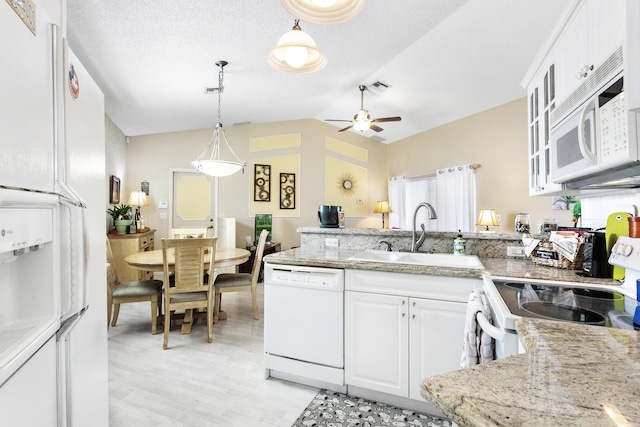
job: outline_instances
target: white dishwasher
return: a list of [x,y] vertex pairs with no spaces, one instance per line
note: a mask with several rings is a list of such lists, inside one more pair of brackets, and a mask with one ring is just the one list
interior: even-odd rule
[[266,376],[275,377],[332,389],[338,391],[345,391],[344,380],[344,333],[343,324],[344,294],[344,270],[336,269],[274,264],[265,263],[264,290],[264,343]]

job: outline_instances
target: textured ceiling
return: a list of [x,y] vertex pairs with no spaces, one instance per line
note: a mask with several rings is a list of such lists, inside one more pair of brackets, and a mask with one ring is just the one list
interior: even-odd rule
[[567,0],[369,0],[360,14],[348,22],[332,26],[316,25],[300,22],[301,29],[310,34],[328,58],[328,65],[321,71],[306,75],[291,75],[275,71],[266,64],[265,57],[283,33],[291,29],[294,19],[277,0],[157,0],[149,1],[113,0],[67,0],[68,14],[67,30],[70,45],[105,93],[107,113],[124,134],[130,136],[213,127],[217,121],[217,95],[204,95],[204,87],[218,87],[216,60],[226,60],[222,106],[222,121],[225,126],[247,122],[258,123],[299,119],[349,119],[358,111],[360,104],[358,85],[381,81],[392,86],[384,91],[373,89],[365,92],[364,105],[373,117],[402,116],[402,122],[382,123],[383,132],[366,131],[363,135],[390,143],[524,96],[520,82],[543,40],[554,24]]

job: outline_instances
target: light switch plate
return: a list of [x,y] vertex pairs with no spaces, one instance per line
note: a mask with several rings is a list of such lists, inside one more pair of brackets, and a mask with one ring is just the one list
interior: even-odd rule
[[168,202],[164,201],[160,201],[159,203],[158,201],[158,209],[167,209],[168,207]]

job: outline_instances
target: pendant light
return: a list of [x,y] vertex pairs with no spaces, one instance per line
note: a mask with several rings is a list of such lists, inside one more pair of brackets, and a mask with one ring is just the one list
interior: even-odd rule
[[[215,127],[214,133],[205,150],[191,163],[199,171],[208,175],[221,177],[231,175],[243,169],[246,165],[245,161],[240,160],[229,144],[221,120],[221,94],[224,90],[223,83],[224,66],[228,65],[228,61],[219,61],[215,64],[221,68],[218,74],[219,86],[213,89],[206,89],[207,94],[216,90],[218,94],[218,121]],[[221,139],[223,140],[229,152],[233,156],[234,160],[221,160]]]
[[324,25],[332,25],[348,21],[357,15],[364,7],[366,0],[281,0],[282,4],[288,12],[299,19],[310,23]]
[[299,25],[299,20],[296,19],[293,28],[282,36],[279,40],[276,47],[267,54],[266,61],[273,68],[279,71],[295,74],[305,74],[315,72],[324,68],[327,63],[326,55],[319,50],[310,35],[302,31]]

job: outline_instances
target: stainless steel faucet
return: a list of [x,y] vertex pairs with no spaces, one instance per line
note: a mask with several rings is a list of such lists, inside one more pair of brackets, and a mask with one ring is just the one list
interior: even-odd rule
[[416,219],[418,211],[421,207],[425,207],[428,211],[429,219],[438,219],[434,208],[427,202],[423,202],[418,204],[414,212],[413,217],[413,222],[411,252],[416,252],[420,247],[423,243],[426,237],[425,225],[421,224],[422,233],[419,239],[416,239]]

